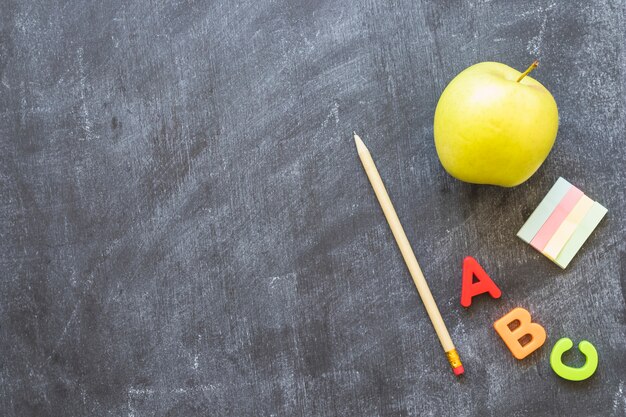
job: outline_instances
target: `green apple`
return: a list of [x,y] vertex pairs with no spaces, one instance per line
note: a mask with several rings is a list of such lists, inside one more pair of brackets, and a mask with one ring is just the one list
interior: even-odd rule
[[558,109],[553,96],[542,84],[526,75],[537,66],[536,60],[523,74],[505,64],[494,62],[484,62],[469,67],[456,76],[443,91],[436,108],[434,119],[434,141],[439,158],[446,171],[455,178],[471,183],[496,185],[510,187],[521,184],[536,172],[549,153],[554,143],[558,128]]

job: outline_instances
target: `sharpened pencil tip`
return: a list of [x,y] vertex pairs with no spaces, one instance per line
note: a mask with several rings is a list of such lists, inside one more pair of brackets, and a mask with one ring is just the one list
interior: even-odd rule
[[354,138],[355,143],[357,148],[358,153],[368,152],[368,150],[367,148],[361,139],[356,133],[357,132],[353,132]]

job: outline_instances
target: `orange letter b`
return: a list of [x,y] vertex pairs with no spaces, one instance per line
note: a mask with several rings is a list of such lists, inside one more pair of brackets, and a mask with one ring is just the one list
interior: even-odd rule
[[[504,341],[514,357],[521,360],[543,345],[546,338],[546,333],[544,329],[541,325],[532,322],[530,313],[527,310],[517,307],[494,323],[494,327],[496,331]],[[526,339],[526,336],[530,336],[530,341],[522,345],[521,339]],[[519,323],[518,327],[511,329],[510,325],[517,321]]]

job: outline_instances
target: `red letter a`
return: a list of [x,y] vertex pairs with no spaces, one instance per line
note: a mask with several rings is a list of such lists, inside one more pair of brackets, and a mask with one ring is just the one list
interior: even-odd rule
[[[484,270],[473,257],[468,256],[464,260],[463,265],[462,282],[461,305],[465,307],[469,307],[474,296],[488,292],[493,298],[499,298],[501,295],[501,291]],[[479,282],[473,283],[474,276]]]

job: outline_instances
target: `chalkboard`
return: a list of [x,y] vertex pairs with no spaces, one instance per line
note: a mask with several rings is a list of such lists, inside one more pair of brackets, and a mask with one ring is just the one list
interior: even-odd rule
[[[625,207],[626,6],[623,0],[576,2],[536,1],[313,1],[87,0],[33,1],[0,0],[0,182],[2,199],[0,229],[0,415],[8,416],[626,416]],[[432,123],[436,101],[448,82],[464,68],[481,61],[499,61],[523,71],[536,58],[541,63],[533,75],[554,94],[561,115],[556,145],[542,168],[527,182],[514,188],[469,185],[451,178],[441,167],[434,148]],[[608,208],[608,215],[568,268],[563,271],[514,235],[560,175]],[[452,373],[355,152],[352,130],[359,133],[371,151],[465,365],[466,375],[459,380]],[[493,329],[493,322],[519,305],[547,330],[547,343],[525,360],[516,361]],[[583,382],[567,382],[553,373],[548,361],[551,348],[560,337],[591,340],[600,354],[596,375]],[[478,296],[468,310],[459,305],[463,257],[474,256],[503,291],[501,300]],[[569,363],[582,364],[582,355],[573,351]]]

